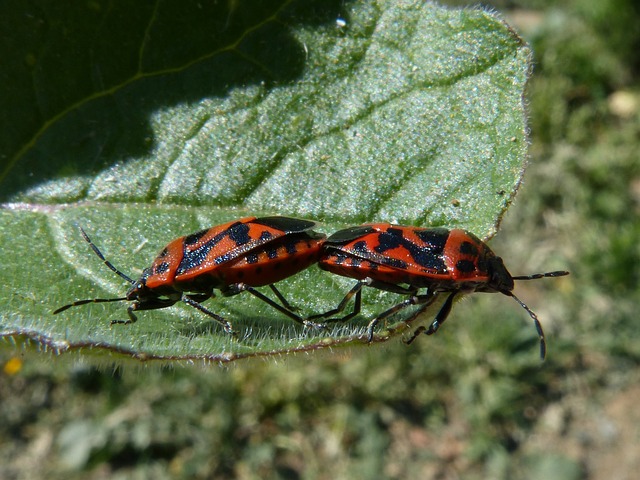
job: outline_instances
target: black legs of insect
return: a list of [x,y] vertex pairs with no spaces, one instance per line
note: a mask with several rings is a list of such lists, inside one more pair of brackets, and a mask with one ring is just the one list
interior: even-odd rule
[[[302,318],[293,312],[294,308],[286,300],[273,284],[269,286],[276,296],[283,303],[281,305],[248,285],[240,284],[235,294],[246,291],[258,298],[295,321],[306,326],[320,328],[324,326]],[[191,295],[183,294],[180,300],[186,304],[192,306],[220,323],[226,332],[233,334],[233,329],[230,323],[222,317],[200,304],[212,296],[208,294],[193,294]],[[128,320],[114,320],[110,322],[111,325],[118,324],[131,324],[137,322],[137,317],[133,312],[137,310],[163,308],[173,305],[176,301],[155,299],[153,308],[146,307],[140,308],[140,304],[134,303],[127,308]],[[93,303],[102,303],[122,301],[126,301],[128,297],[120,297],[120,298],[80,300],[56,309],[52,314],[57,314],[72,307]]]
[[412,295],[404,301],[390,308],[369,322],[367,329],[368,333],[368,341],[370,344],[373,340],[374,334],[374,329],[379,322],[403,309],[413,305],[423,305],[422,311],[428,306],[431,305],[436,298],[436,293],[427,291],[427,293],[420,295]]
[[[405,343],[410,344],[421,334],[431,335],[437,332],[437,331],[447,318],[451,311],[454,299],[458,292],[455,292],[450,294],[432,323],[428,327],[422,326],[418,327],[413,334]],[[536,314],[523,302],[511,292],[506,290],[500,292],[505,295],[512,297],[520,306],[526,310],[532,319],[538,335],[539,336],[540,352],[541,359],[544,359],[546,355],[546,342],[544,332]],[[538,279],[536,278],[561,276],[566,275],[566,272],[550,272],[550,274],[536,274],[525,277],[513,277],[516,279],[521,280]]]
[[324,325],[314,322],[309,319],[304,319],[293,312],[294,308],[287,301],[274,285],[269,285],[269,286],[278,299],[282,302],[282,306],[270,298],[266,296],[254,288],[245,284],[239,284],[237,287],[239,291],[246,291],[287,316],[296,322],[308,327],[320,328],[324,328]]
[[[367,278],[358,282],[345,296],[337,307],[327,312],[309,317],[309,320],[331,317],[343,311],[350,300],[355,296],[353,312],[339,318],[329,318],[322,323],[344,322],[359,314],[361,310],[361,305],[362,287],[368,286],[396,293],[409,295],[409,298],[385,311],[370,321],[367,327],[367,339],[370,344],[373,341],[375,328],[379,322],[412,305],[423,305],[423,310],[435,301],[436,293],[428,291],[425,294],[417,295],[417,289],[406,288],[396,285],[376,281],[369,278]],[[449,305],[449,312],[451,308]]]
[[404,342],[409,345],[423,332],[428,335],[431,335],[437,332],[437,331],[447,318],[451,311],[454,299],[457,293],[458,292],[454,292],[449,295],[438,313],[433,321],[428,328],[424,326],[421,326],[416,329],[413,334],[409,339]]
[[[193,307],[212,318],[222,325],[223,329],[229,334],[236,335],[230,323],[222,317],[203,306],[200,302],[207,300],[212,295],[206,294],[199,294],[189,295],[183,294],[180,299],[184,303]],[[131,304],[127,309],[128,320],[111,320],[110,325],[118,324],[127,325],[137,322],[137,317],[133,312],[137,310],[154,309],[169,307],[176,303],[176,300],[166,299],[155,299],[153,305],[148,305],[142,306],[138,303]]]
[[[205,314],[209,316],[221,324],[226,332],[230,334],[235,335],[231,324],[226,320],[222,317],[204,307],[200,303],[186,295],[183,295],[181,299],[183,302],[199,310]],[[131,307],[128,308],[131,309]]]
[[361,291],[364,286],[370,285],[370,279],[364,279],[366,280],[359,281],[345,296],[336,308],[321,314],[319,314],[308,317],[308,320],[322,319],[333,316],[343,311],[350,300],[355,296],[354,308],[352,312],[340,318],[330,318],[324,321],[324,323],[346,322],[347,321],[360,313],[361,307]]

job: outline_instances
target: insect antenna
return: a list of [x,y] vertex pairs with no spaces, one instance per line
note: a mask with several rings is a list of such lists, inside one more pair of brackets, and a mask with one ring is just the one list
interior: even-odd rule
[[536,314],[523,302],[516,296],[512,292],[508,291],[502,291],[502,293],[513,298],[518,304],[528,312],[533,321],[539,337],[540,347],[540,356],[543,361],[546,355],[546,342],[544,333],[541,325]]
[[543,278],[548,277],[557,277],[569,275],[569,271],[552,271],[554,272],[539,273],[522,276],[512,276],[513,280],[530,280]]
[[76,306],[84,305],[90,303],[103,303],[110,302],[123,301],[127,300],[126,296],[121,298],[99,299],[101,298],[82,300],[76,301],[72,303],[61,307],[55,310],[52,314],[57,314],[70,308]]
[[86,233],[82,227],[79,227],[82,235],[85,241],[90,245],[92,249],[98,257],[102,260],[105,265],[115,273],[121,277],[126,280],[131,284],[135,284],[135,281],[128,276],[117,269],[110,261],[106,260],[103,255],[97,247],[92,241]]
[[[106,260],[102,253],[92,241],[82,227],[79,227],[83,238],[90,245],[92,249],[108,268],[131,284],[135,284],[135,281],[125,274],[117,269],[110,261]],[[57,314],[72,307],[93,303],[102,303],[122,301],[127,300],[127,297],[120,297],[118,298],[111,298],[107,299],[97,298],[93,299],[79,300],[56,309],[52,314]]]
[[[544,338],[544,333],[537,315],[530,308],[526,306],[524,302],[517,297],[511,292],[504,290],[502,293],[512,298],[519,303],[522,308],[524,308],[532,319],[538,333],[538,337],[540,338],[540,357],[543,361],[547,353],[547,343]],[[517,277],[511,277],[515,280],[537,280],[538,278],[555,277],[563,277],[570,274],[563,270],[558,270],[554,272],[534,273],[530,275],[521,275]]]
[[[538,334],[540,343],[540,356],[543,361],[546,354],[546,342],[543,330],[536,314],[523,302],[515,295],[511,291],[503,290],[502,293],[513,298],[521,307],[525,309],[532,319]],[[548,277],[557,277],[569,275],[569,271],[552,271],[554,272],[539,273],[522,276],[512,276],[513,280],[530,280]]]

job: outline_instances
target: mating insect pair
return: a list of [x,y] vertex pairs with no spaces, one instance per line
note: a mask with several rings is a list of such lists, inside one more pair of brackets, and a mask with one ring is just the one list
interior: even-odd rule
[[[419,327],[407,343],[412,342],[420,333],[433,334],[448,317],[454,300],[458,295],[475,292],[497,292],[514,298],[529,314],[533,320],[540,339],[540,354],[544,359],[546,347],[543,331],[535,314],[512,293],[514,281],[563,276],[569,272],[559,271],[514,277],[486,244],[469,232],[457,229],[408,227],[388,224],[373,224],[344,229],[328,237],[312,230],[315,222],[285,217],[249,217],[204,230],[175,240],[168,244],[136,282],[107,261],[82,229],[82,235],[105,265],[132,285],[126,296],[117,298],[80,300],[56,309],[54,315],[71,307],[91,303],[132,301],[127,310],[129,320],[118,320],[111,323],[134,323],[137,319],[133,311],[165,308],[181,301],[201,311],[220,323],[227,332],[233,333],[232,324],[200,303],[213,296],[216,288],[226,297],[247,291],[295,321],[311,327],[322,327],[329,322],[350,320],[360,312],[362,288],[367,286],[407,296],[405,300],[375,317],[368,325],[368,340],[372,341],[376,324],[410,305],[430,305],[441,292],[449,295],[429,328]],[[359,280],[334,310],[304,318],[298,315],[273,284],[297,273],[317,262],[323,270]],[[277,302],[255,289],[262,286],[269,286],[277,298]],[[351,299],[355,301],[352,312],[340,318],[332,318],[344,310]]]

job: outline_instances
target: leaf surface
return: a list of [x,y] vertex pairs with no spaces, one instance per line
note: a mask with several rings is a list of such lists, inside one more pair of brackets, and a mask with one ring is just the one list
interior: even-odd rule
[[[117,352],[138,358],[231,360],[235,358],[358,343],[369,319],[403,298],[367,288],[361,317],[321,332],[300,327],[247,294],[210,300],[204,305],[230,320],[242,335],[235,341],[197,311],[184,305],[140,313],[137,324],[110,327],[109,320],[126,318],[125,303],[83,306],[52,316],[52,310],[78,298],[123,296],[128,286],[103,265],[78,234],[77,225],[84,227],[107,258],[128,275],[137,277],[166,243],[179,236],[247,215],[287,215],[318,220],[323,233],[370,221],[467,228],[485,239],[493,235],[521,180],[527,149],[525,113],[522,98],[530,67],[530,50],[512,30],[493,15],[479,10],[452,10],[421,2],[360,2],[258,1],[204,5],[192,10],[176,2],[121,7],[101,1],[79,6],[43,1],[38,8],[7,3],[0,7],[2,37],[0,49],[11,67],[0,100],[0,109],[5,115],[0,133],[0,151],[5,153],[0,175],[0,230],[4,288],[0,292],[0,332],[7,338],[28,338],[61,351]],[[304,316],[332,309],[354,282],[312,268],[277,285]],[[401,330],[413,310],[387,325]]]

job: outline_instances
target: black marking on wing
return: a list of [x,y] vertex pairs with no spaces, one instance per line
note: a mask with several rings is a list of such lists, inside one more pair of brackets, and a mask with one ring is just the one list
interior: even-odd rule
[[461,254],[468,255],[477,256],[479,252],[477,246],[469,242],[464,242],[460,243],[459,251]]
[[[194,250],[188,250],[186,247],[197,242],[209,230],[204,230],[191,235],[185,238],[183,253],[183,257],[176,271],[176,275],[181,275],[201,265],[207,258],[211,250],[217,245],[226,237],[232,239],[238,247],[247,243],[250,239],[248,235],[249,227],[242,223],[237,222],[216,235]],[[233,249],[225,255],[217,257],[214,261],[216,265],[237,257],[239,254],[244,253],[244,251],[232,256],[238,249]],[[229,257],[227,260],[223,257]]]
[[329,237],[325,243],[325,245],[342,245],[374,232],[376,231],[373,227],[366,225],[362,225],[341,230],[333,234]]
[[386,256],[386,251],[401,247],[407,250],[416,266],[435,271],[441,274],[445,274],[447,270],[443,255],[444,250],[448,236],[448,229],[440,229],[416,230],[414,232],[425,244],[420,245],[404,237],[402,230],[391,227],[385,232],[379,233],[379,245],[374,248],[375,252],[381,255],[380,259],[374,259],[380,263],[397,268],[406,269],[410,266],[406,262]]
[[460,260],[456,262],[456,270],[457,270],[462,273],[471,273],[475,271],[476,267],[473,261],[467,260]]
[[[251,229],[249,225],[237,222],[218,234],[193,251],[184,250],[182,259],[176,273],[176,277],[202,265],[208,257],[212,249],[226,237],[228,237],[234,242],[236,246],[225,253],[214,258],[212,263],[215,267],[237,259],[246,254],[248,263],[256,263],[258,260],[259,252],[252,252],[257,248],[281,238],[288,234],[275,235],[267,231],[263,231],[258,239],[252,239],[249,233]],[[309,231],[306,235],[312,238],[323,237],[314,233]],[[266,254],[277,255],[277,251],[274,253],[270,248]],[[293,247],[295,249],[295,242],[292,237]],[[250,223],[258,223],[254,221]]]
[[273,216],[271,217],[264,217],[253,220],[252,223],[258,224],[279,230],[285,233],[300,233],[308,230],[314,227],[316,223],[312,221],[288,217]]
[[[413,231],[423,243],[423,246],[405,238],[402,229],[391,226],[384,231],[375,230],[370,226],[365,225],[340,231],[330,237],[325,244],[325,248],[329,247],[329,251],[336,256],[335,262],[339,264],[344,262],[347,257],[358,258],[369,261],[373,264],[383,265],[402,270],[412,267],[418,270],[428,270],[424,273],[444,275],[448,273],[447,267],[443,255],[449,232],[447,228],[417,229]],[[365,240],[355,242],[349,249],[344,249],[344,244],[373,233],[377,234],[377,245],[371,250]],[[399,247],[405,248],[410,254],[412,262],[390,257],[387,252]],[[337,253],[342,251],[342,255]]]
[[168,271],[170,266],[171,265],[167,262],[162,262],[155,266],[153,270],[153,274],[156,275],[162,274]]
[[206,235],[209,230],[210,229],[205,229],[198,232],[188,235],[184,238],[184,245],[192,245],[198,242],[202,237]]

